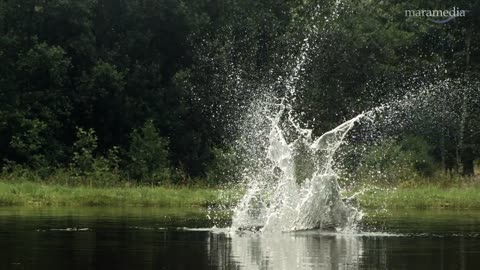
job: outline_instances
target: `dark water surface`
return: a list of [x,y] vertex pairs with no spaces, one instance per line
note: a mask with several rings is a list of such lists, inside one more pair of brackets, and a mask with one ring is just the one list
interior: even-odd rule
[[194,229],[212,226],[203,210],[193,209],[152,209],[130,208],[122,209],[100,208],[0,208],[0,269],[201,269],[272,269],[276,270],[307,269],[480,269],[480,211],[414,211],[390,213],[379,222],[364,226],[367,232],[354,234],[341,234],[310,231],[271,234],[231,233],[224,229]]

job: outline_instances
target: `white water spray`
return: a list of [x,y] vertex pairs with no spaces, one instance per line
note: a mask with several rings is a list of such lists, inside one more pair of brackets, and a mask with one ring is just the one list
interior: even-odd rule
[[[249,181],[247,190],[245,195],[235,209],[232,227],[236,229],[253,228],[265,231],[282,231],[301,230],[317,228],[323,229],[350,230],[354,229],[357,221],[361,219],[362,214],[347,201],[342,199],[341,189],[337,181],[338,177],[333,168],[334,162],[334,156],[349,130],[362,118],[363,114],[347,121],[316,139],[312,138],[310,130],[299,128],[288,115],[290,125],[282,124],[281,119],[286,110],[283,106],[271,121],[271,125],[264,157],[266,161],[259,162],[262,166],[269,165],[263,168],[257,168],[248,172],[257,172],[246,176]],[[294,130],[298,137],[289,142],[285,137],[285,127]],[[300,169],[302,174],[307,176],[303,179],[299,178]]]
[[[312,135],[312,130],[303,128],[297,121],[292,107],[295,102],[296,94],[311,48],[309,41],[311,36],[320,34],[318,29],[314,26],[309,28],[298,55],[294,59],[291,71],[285,76],[279,77],[274,85],[267,87],[268,93],[274,88],[284,88],[284,97],[277,103],[272,103],[274,97],[266,95],[252,105],[252,109],[243,128],[244,133],[239,141],[240,147],[247,150],[242,152],[249,156],[243,177],[246,181],[247,190],[244,196],[235,208],[232,224],[232,229],[252,229],[264,231],[287,231],[311,229],[315,228],[341,230],[353,230],[363,214],[342,197],[342,191],[337,181],[338,177],[334,169],[334,157],[349,130],[362,118],[363,113],[314,139]],[[330,21],[338,17],[338,1],[330,18]]]

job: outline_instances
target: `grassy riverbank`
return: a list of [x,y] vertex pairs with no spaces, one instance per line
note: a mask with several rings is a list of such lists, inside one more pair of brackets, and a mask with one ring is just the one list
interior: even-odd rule
[[165,186],[157,187],[141,186],[119,187],[109,187],[101,188],[81,186],[67,186],[55,184],[45,184],[33,182],[24,182],[18,183],[4,182],[0,181],[0,206],[20,206],[24,205],[51,206],[142,206],[165,207],[178,207],[205,206],[218,204],[229,200],[229,194],[213,188],[191,187],[171,187]]
[[373,188],[366,191],[358,197],[362,207],[366,209],[420,209],[433,209],[438,208],[461,209],[480,209],[480,183],[471,182],[469,183],[463,183],[451,184],[446,186],[439,184],[421,184],[413,186],[400,186],[396,188],[385,189]]
[[[138,206],[161,207],[189,207],[194,206],[201,207],[234,202],[240,194],[232,190],[226,191],[215,188],[205,187],[160,186],[129,186],[107,187],[71,186],[58,184],[49,184],[34,182],[13,182],[0,180],[0,206],[25,206],[29,205],[38,206]],[[438,208],[461,209],[480,209],[480,183],[475,182],[461,183],[445,185],[426,183],[413,186],[400,186],[396,188],[384,189],[378,187],[366,189],[358,198],[362,208],[367,210],[386,209],[428,209]]]

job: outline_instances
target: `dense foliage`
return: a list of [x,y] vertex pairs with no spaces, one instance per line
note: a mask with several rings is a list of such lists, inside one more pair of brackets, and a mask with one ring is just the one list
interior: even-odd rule
[[[319,133],[360,112],[403,93],[421,80],[423,84],[454,79],[461,83],[451,83],[451,90],[469,85],[469,89],[478,89],[477,80],[480,76],[480,1],[399,1],[355,0],[342,2],[335,7],[337,1],[255,0],[50,0],[6,0],[0,2],[0,162],[5,171],[20,166],[36,171],[46,179],[61,168],[70,170],[79,182],[93,174],[102,181],[114,181],[115,176],[152,184],[166,182],[181,183],[208,176],[215,182],[222,182],[222,169],[235,162],[230,150],[234,121],[248,102],[248,92],[237,93],[234,89],[246,89],[254,83],[266,83],[291,66],[283,62],[288,55],[294,55],[312,24],[322,29],[311,41],[313,51],[303,76],[298,109],[307,124]],[[475,91],[469,91],[458,106],[451,108],[452,114],[459,114],[458,121],[446,121],[442,127],[405,128],[405,138],[419,137],[427,152],[429,164],[411,163],[419,170],[430,170],[433,163],[468,175],[473,173],[473,160],[480,156],[480,99]],[[408,9],[449,9],[453,7],[469,10],[468,15],[444,24],[436,24],[423,17],[406,17],[404,11]],[[339,18],[331,22],[326,21],[324,14],[331,13],[333,8],[338,8]],[[393,144],[382,148],[403,151],[401,145]],[[396,158],[404,159],[414,150],[408,149]],[[231,76],[238,73],[243,79],[243,86]],[[311,18],[314,12],[322,15]]]

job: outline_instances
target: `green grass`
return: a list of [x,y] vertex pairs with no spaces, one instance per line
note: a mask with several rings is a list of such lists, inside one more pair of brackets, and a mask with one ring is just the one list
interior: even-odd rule
[[453,186],[444,186],[436,184],[422,184],[414,187],[400,187],[392,189],[372,189],[359,196],[359,200],[362,208],[371,209],[404,209],[408,208],[423,209],[443,208],[456,209],[480,209],[480,187],[476,184],[465,185],[461,184]]
[[[86,186],[72,186],[59,184],[24,181],[14,182],[0,180],[0,206],[138,206],[165,207],[183,207],[233,204],[241,194],[233,189],[227,190],[205,187],[191,187],[161,186],[157,187],[145,186],[90,187]],[[366,210],[389,209],[431,209],[438,208],[461,209],[480,209],[480,182],[471,182],[439,183],[405,184],[395,188],[369,188],[358,196],[361,207]]]
[[75,187],[56,184],[45,184],[33,182],[24,182],[16,183],[0,181],[0,205],[5,206],[24,206],[28,205],[49,206],[141,206],[168,207],[181,207],[214,205],[222,203],[228,203],[234,196],[225,192],[221,192],[219,189],[194,187],[152,187],[144,186],[122,187],[108,187],[104,188],[88,187],[81,186]]

